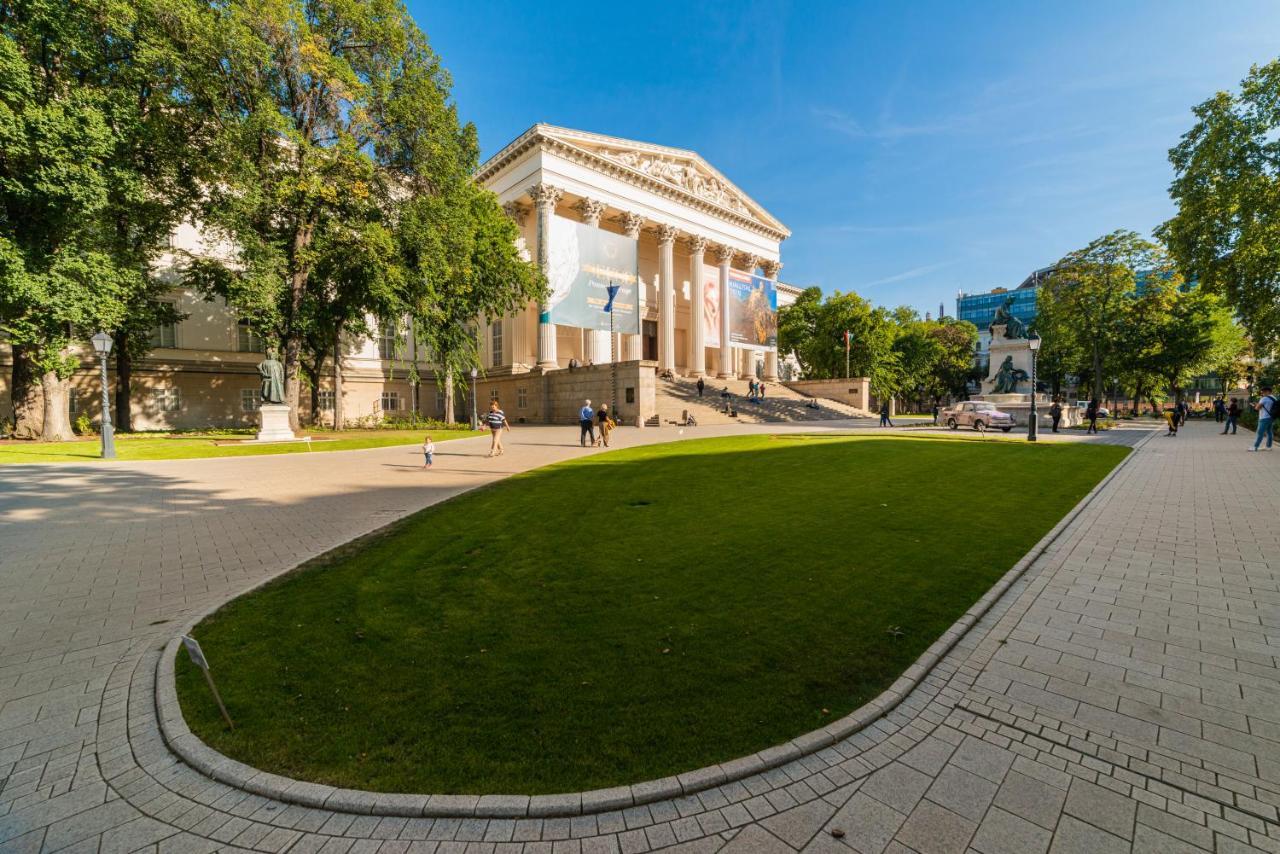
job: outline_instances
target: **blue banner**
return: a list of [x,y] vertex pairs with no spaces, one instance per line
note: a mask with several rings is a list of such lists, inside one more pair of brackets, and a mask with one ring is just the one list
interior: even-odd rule
[[626,334],[639,334],[637,240],[553,215],[548,235],[551,321],[558,325],[605,331],[610,330],[609,289],[611,285],[619,287],[611,307],[614,331]]

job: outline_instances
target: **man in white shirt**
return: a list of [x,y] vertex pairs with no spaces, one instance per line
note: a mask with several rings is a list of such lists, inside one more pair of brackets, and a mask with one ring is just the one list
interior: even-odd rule
[[1265,435],[1266,443],[1266,450],[1270,450],[1272,446],[1272,431],[1274,420],[1280,412],[1280,403],[1274,395],[1270,386],[1262,386],[1263,397],[1254,407],[1259,416],[1257,430],[1254,445],[1248,450],[1258,451]]
[[594,412],[591,406],[591,402],[589,399],[584,401],[584,405],[580,411],[580,443],[584,448],[590,443],[593,447],[595,443],[593,420],[594,416]]

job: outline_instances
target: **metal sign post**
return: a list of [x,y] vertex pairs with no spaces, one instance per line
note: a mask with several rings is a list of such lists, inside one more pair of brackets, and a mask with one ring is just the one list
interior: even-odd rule
[[220,710],[222,716],[230,729],[234,730],[234,725],[220,696],[210,672],[208,663],[199,644],[195,639],[184,635],[181,639],[192,661],[202,672]]
[[611,282],[607,287],[609,298],[604,310],[609,315],[610,327],[611,373],[611,400],[610,404],[614,419],[619,418],[617,399],[617,367],[616,336],[614,330],[614,320],[613,303],[620,289],[618,284]]

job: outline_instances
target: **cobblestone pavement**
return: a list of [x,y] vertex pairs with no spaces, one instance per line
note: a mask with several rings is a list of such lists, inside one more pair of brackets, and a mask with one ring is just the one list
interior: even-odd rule
[[[1210,425],[1192,425],[1174,440],[1152,435],[977,625],[894,711],[848,740],[764,773],[692,795],[595,815],[547,819],[382,818],[287,805],[216,783],[178,762],[159,739],[153,695],[156,658],[177,624],[261,579],[424,505],[510,473],[585,452],[564,440],[573,428],[517,429],[508,455],[488,461],[481,438],[440,445],[435,472],[423,474],[414,448],[237,459],[0,468],[0,851],[548,852],[637,852],[666,848],[695,852],[978,852],[1252,850],[1280,851],[1280,679],[1280,539],[1274,519],[1280,496],[1280,455],[1244,453],[1245,437],[1219,437]],[[674,430],[620,431],[620,445],[674,438]],[[697,435],[778,431],[764,426],[699,429]],[[1094,441],[1135,442],[1149,433],[1115,430]]]

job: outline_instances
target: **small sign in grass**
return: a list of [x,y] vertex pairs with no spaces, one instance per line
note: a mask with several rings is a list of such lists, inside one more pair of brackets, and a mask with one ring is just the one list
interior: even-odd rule
[[178,692],[190,727],[214,748],[261,769],[306,780],[371,790],[431,793],[553,793],[609,786],[675,774],[773,746],[838,719],[882,691],[1014,564],[1128,452],[1119,447],[864,436],[801,443],[756,436],[687,441],[615,452],[557,465],[466,494],[401,521],[386,531],[235,601],[193,631],[220,668],[219,688],[236,715],[236,731],[225,729],[197,667],[178,661]]

